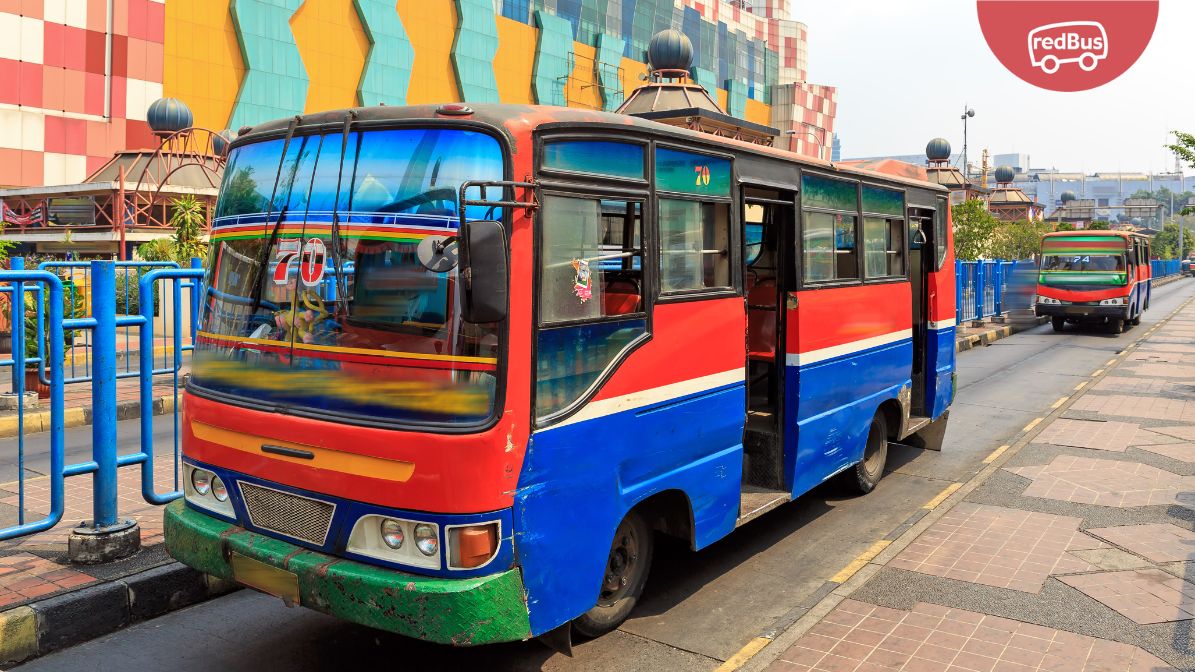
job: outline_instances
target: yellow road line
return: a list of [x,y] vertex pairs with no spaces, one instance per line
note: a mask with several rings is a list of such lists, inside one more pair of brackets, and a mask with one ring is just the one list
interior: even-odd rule
[[875,543],[839,572],[828,580],[832,582],[840,584],[844,583],[865,566],[889,545],[892,543],[888,540],[880,540]]
[[1087,381],[1082,381],[1076,385],[1073,389],[1076,391],[1080,390],[1087,385]]
[[1104,372],[1103,368],[1097,370],[1091,374],[1091,377],[1096,377],[1100,375]]
[[1062,397],[1057,400],[1051,405],[1051,409],[1056,409],[1069,400],[1069,396],[1065,397]]
[[1026,432],[1030,431],[1040,423],[1044,419],[1039,417],[1040,418],[1036,418],[1023,428],[1022,432]]
[[1007,445],[1002,445],[996,449],[987,457],[983,461],[984,464],[989,464],[999,457],[1002,454],[1011,446]]
[[737,652],[716,669],[715,672],[732,672],[740,668],[751,658],[771,642],[771,640],[765,637],[756,637],[746,644]]
[[1108,360],[1105,365],[1106,366],[1110,366],[1116,363],[1116,357],[1112,359]]
[[922,507],[924,509],[930,510],[934,509],[960,488],[962,487],[962,483],[952,483]]

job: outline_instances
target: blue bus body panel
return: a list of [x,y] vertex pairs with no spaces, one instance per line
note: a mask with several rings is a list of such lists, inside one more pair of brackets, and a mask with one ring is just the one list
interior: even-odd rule
[[927,330],[927,356],[926,369],[932,374],[926,376],[926,406],[930,411],[930,416],[935,420],[941,417],[953,401],[956,348],[956,326]]
[[737,383],[646,406],[536,431],[530,439],[514,502],[514,523],[518,561],[522,567],[533,636],[547,632],[587,611],[596,603],[614,531],[627,512],[644,499],[664,491],[681,491],[691,503],[695,547],[702,548],[733,531],[739,511],[745,413],[745,385]]
[[[884,400],[897,398],[901,389],[911,385],[912,339],[905,339],[810,364],[786,367],[786,409],[785,464],[786,482],[790,483],[793,497],[798,497],[837,473],[861,460],[872,417]],[[797,418],[794,432],[792,418]]]

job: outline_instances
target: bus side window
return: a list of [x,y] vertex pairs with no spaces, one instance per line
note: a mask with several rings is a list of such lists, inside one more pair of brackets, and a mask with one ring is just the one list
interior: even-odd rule
[[934,234],[933,238],[936,255],[936,262],[934,265],[935,270],[941,270],[945,260],[947,249],[949,204],[946,198],[939,198],[938,201],[934,221]]
[[644,299],[644,265],[642,237],[642,202],[546,194],[542,204],[539,264],[539,331],[537,342],[536,418],[549,420],[581,399],[623,350],[646,332],[646,309]]
[[660,286],[663,293],[690,290],[699,290],[731,287],[730,268],[730,205],[726,203],[715,203],[673,198],[660,198],[658,224],[660,235]]

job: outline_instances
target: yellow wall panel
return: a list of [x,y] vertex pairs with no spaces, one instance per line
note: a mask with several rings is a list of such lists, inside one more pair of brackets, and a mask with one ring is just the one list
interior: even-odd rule
[[[451,52],[457,21],[455,6],[452,0],[398,0],[397,9],[414,50],[413,72],[407,95],[407,104],[420,104],[460,101],[451,59]],[[534,51],[533,43],[528,46],[528,51]]]
[[306,0],[290,20],[291,29],[310,82],[304,111],[308,113],[355,106],[359,104],[357,89],[370,47],[351,0]]
[[229,0],[204,0],[187,2],[167,2],[165,8],[164,82],[163,87],[164,95],[182,100],[192,109],[196,125],[218,131],[226,128],[237,96],[244,68],[229,8]]
[[770,121],[771,106],[765,104],[759,101],[747,98],[745,110],[745,115],[746,120],[763,125],[768,125]]
[[716,92],[716,99],[719,105],[723,111],[726,111],[728,104],[728,94],[727,90],[719,88]]
[[623,100],[629,98],[632,92],[641,86],[645,82],[639,77],[646,74],[649,71],[646,65],[637,61],[624,57],[621,59],[621,70],[623,86]]
[[499,45],[494,64],[494,70],[501,102],[513,104],[531,104],[533,100],[531,88],[531,82],[534,69],[535,51],[538,40],[538,31],[533,27],[505,17],[497,16],[497,30],[499,38]]
[[595,81],[596,77],[595,64],[596,48],[574,40],[574,68],[567,83],[566,94],[567,105],[571,107],[577,107],[589,109],[602,109],[600,90]]

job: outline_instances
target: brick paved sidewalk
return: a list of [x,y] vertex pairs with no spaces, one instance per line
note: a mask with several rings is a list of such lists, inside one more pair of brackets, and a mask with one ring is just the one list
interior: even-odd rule
[[1057,416],[1042,423],[1030,441],[993,462],[1000,467],[917,527],[925,527],[915,538],[897,540],[836,594],[847,595],[765,667],[772,672],[874,672],[885,671],[1030,672],[1195,670],[1195,304],[1190,304],[1155,330],[1109,368],[1094,374],[1093,382]]
[[[71,529],[84,520],[92,518],[92,477],[87,475],[70,477],[65,480],[65,510],[61,522],[50,530],[26,537],[0,542],[0,612],[51,594],[95,583],[169,562],[161,548],[163,540],[161,507],[146,503],[141,496],[141,470],[138,465],[119,469],[117,514],[139,521],[143,551],[133,558],[100,566],[72,565],[67,559],[67,542]],[[26,522],[34,522],[44,518],[49,510],[50,482],[46,476],[27,479],[25,492]],[[17,483],[0,483],[0,528],[16,525],[18,500]],[[155,490],[160,493],[174,491],[173,455],[169,454],[170,446],[162,446],[164,454],[155,459]]]

